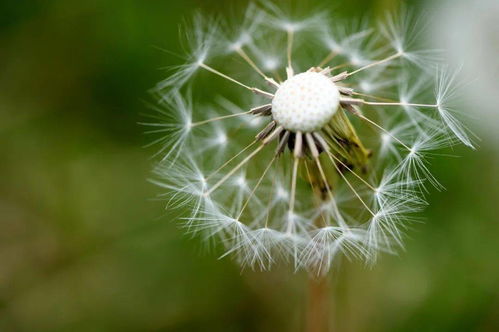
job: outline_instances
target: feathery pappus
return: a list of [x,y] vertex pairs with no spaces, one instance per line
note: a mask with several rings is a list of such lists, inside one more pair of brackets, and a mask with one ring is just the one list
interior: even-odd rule
[[163,189],[168,209],[178,209],[182,214],[179,218],[187,231],[222,244],[226,250],[223,256],[232,256],[244,267],[267,269],[280,262],[290,262],[296,270],[303,268],[317,274],[327,273],[339,255],[375,262],[379,252],[395,252],[401,245],[406,228],[426,205],[424,194],[426,184],[440,185],[430,172],[427,157],[432,151],[461,142],[473,148],[471,134],[456,118],[452,102],[455,95],[455,76],[439,64],[437,52],[418,49],[421,25],[408,11],[395,15],[388,15],[382,23],[370,24],[364,20],[345,22],[331,17],[330,13],[320,11],[305,17],[293,17],[271,2],[252,3],[236,24],[196,16],[186,34],[188,50],[184,64],[173,68],[170,76],[158,83],[154,90],[159,100],[153,122],[144,123],[157,138],[151,142],[160,146],[157,155],[161,158],[155,169],[154,183]]

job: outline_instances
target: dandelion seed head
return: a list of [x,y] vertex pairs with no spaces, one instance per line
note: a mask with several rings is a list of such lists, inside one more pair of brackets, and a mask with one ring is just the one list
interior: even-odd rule
[[296,75],[282,83],[276,92],[272,102],[272,114],[275,121],[286,129],[293,131],[309,132],[321,129],[325,124],[329,122],[339,106],[339,91],[335,84],[323,74],[311,72],[307,72]]
[[[455,100],[458,93],[455,74],[440,65],[432,52],[420,47],[418,21],[409,11],[387,16],[383,23],[356,20],[349,22],[328,19],[328,13],[322,10],[308,16],[292,15],[270,1],[261,1],[261,6],[253,5],[232,24],[197,17],[186,35],[188,52],[185,64],[173,68],[173,73],[153,89],[159,100],[149,122],[143,123],[154,138],[151,144],[159,146],[157,154],[159,161],[151,181],[160,188],[168,209],[178,208],[186,232],[200,235],[208,241],[217,241],[225,248],[221,258],[232,257],[244,268],[267,270],[282,263],[320,275],[328,272],[341,257],[363,260],[369,264],[375,262],[381,252],[393,254],[402,246],[406,228],[427,204],[422,194],[428,183],[441,190],[442,186],[432,174],[429,159],[432,152],[461,142],[471,147],[473,143],[468,129],[459,122]],[[199,73],[232,85],[234,91],[218,90],[218,84],[203,86],[203,95],[215,96],[208,106],[193,100],[190,84]]]

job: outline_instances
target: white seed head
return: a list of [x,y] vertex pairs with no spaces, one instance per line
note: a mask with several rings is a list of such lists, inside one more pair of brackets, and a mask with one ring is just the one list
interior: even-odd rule
[[[151,144],[159,144],[162,158],[155,170],[156,179],[150,180],[163,189],[168,208],[180,208],[187,233],[198,233],[211,242],[219,241],[226,249],[224,256],[231,255],[243,266],[267,269],[278,263],[292,262],[295,269],[303,268],[315,273],[326,274],[340,254],[374,263],[378,252],[395,253],[396,247],[401,246],[406,227],[426,204],[422,194],[426,183],[442,188],[430,171],[430,165],[426,157],[431,151],[455,144],[458,139],[472,147],[472,136],[454,115],[457,77],[446,69],[438,67],[429,51],[411,48],[421,30],[405,14],[389,18],[380,31],[364,20],[348,22],[327,21],[325,11],[306,17],[291,17],[269,0],[261,0],[259,5],[251,5],[242,20],[237,18],[232,25],[196,18],[193,31],[187,34],[190,50],[185,62],[153,91],[159,94],[160,102],[151,118],[159,121],[145,123],[150,134],[159,136]],[[205,95],[240,94],[233,102],[220,96],[215,106],[192,102],[190,90],[197,71],[233,83],[234,91],[219,90],[216,84],[208,86]],[[312,42],[323,35],[322,46]],[[435,93],[432,100],[428,94],[433,86]]]
[[272,102],[272,114],[275,121],[286,129],[292,131],[310,132],[320,130],[323,126],[329,122],[339,106],[339,92],[337,87],[329,78],[322,74],[313,72],[306,72],[297,75],[285,81],[278,89]]

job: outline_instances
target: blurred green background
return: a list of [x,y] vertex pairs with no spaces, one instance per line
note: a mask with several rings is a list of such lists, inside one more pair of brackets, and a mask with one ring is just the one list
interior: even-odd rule
[[[147,111],[142,100],[150,100],[147,91],[166,74],[158,68],[179,63],[178,59],[157,49],[179,50],[178,26],[197,9],[210,13],[231,13],[245,7],[245,1],[167,0],[149,0],[25,1],[3,0],[0,6],[0,331],[299,331],[303,320],[303,304],[306,275],[279,269],[271,272],[242,271],[228,259],[218,260],[218,252],[208,251],[198,242],[183,235],[171,216],[164,212],[163,203],[153,199],[159,191],[145,180],[150,174],[152,150],[141,147],[150,140],[137,123]],[[333,320],[337,331],[499,331],[499,216],[498,142],[487,138],[478,125],[476,131],[483,139],[477,152],[458,147],[452,152],[460,158],[436,158],[431,162],[435,175],[448,189],[442,192],[431,190],[424,223],[412,225],[407,241],[407,250],[396,257],[385,256],[373,269],[364,268],[361,263],[344,261],[333,273]],[[346,1],[301,1],[312,5],[331,6],[343,17],[375,16],[399,4],[395,0],[350,0]]]

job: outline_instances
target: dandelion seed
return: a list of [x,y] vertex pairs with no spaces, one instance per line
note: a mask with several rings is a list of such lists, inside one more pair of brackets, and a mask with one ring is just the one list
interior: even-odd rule
[[214,50],[214,42],[220,32],[218,23],[211,19],[206,19],[199,14],[194,17],[192,24],[190,24],[191,28],[186,29],[185,37],[187,53],[185,57],[187,63],[170,69],[175,72],[170,76],[156,85],[154,92],[161,94],[172,89],[178,90],[196,73],[201,66],[208,58]]

